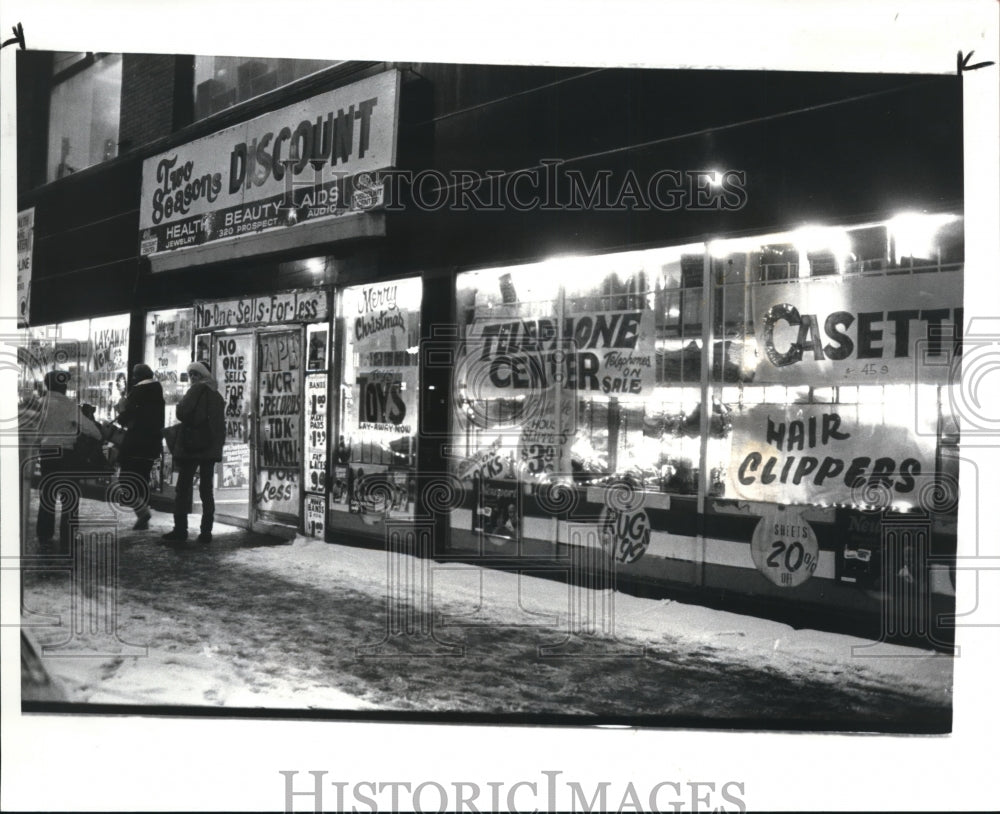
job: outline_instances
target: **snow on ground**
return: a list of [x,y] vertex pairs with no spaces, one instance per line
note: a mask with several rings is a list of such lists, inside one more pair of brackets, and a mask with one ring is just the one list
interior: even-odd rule
[[[606,593],[537,577],[452,565],[299,537],[285,544],[262,544],[241,530],[218,525],[212,546],[175,551],[158,540],[170,526],[169,517],[157,513],[150,532],[119,531],[117,637],[134,649],[109,640],[98,625],[81,624],[67,646],[80,655],[45,654],[44,663],[71,701],[94,704],[438,712],[574,714],[623,717],[688,716],[723,721],[739,718],[780,719],[878,729],[880,724],[947,719],[951,704],[952,657],[913,648],[873,643],[846,635],[794,629],[784,624],[678,602]],[[60,615],[62,627],[30,627],[38,643],[50,646],[66,640],[74,618],[70,575],[46,571],[24,574],[24,607],[35,613]],[[108,594],[83,587],[84,608],[103,606]],[[40,618],[27,613],[21,621],[27,626]]]

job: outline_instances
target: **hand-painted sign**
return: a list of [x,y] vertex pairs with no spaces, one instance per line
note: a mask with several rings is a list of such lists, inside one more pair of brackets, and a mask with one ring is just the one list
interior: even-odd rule
[[460,371],[466,387],[472,386],[471,398],[510,398],[524,391],[541,392],[560,383],[564,389],[609,395],[647,397],[655,386],[655,354],[652,310],[602,311],[565,317],[561,326],[555,318],[497,318],[481,313],[470,326],[466,341],[467,357]]
[[781,587],[795,587],[809,579],[817,568],[819,556],[818,544],[812,528],[797,509],[774,506],[759,521],[752,536],[751,545],[751,555],[758,570],[773,583]]
[[868,276],[825,277],[798,281],[755,285],[751,291],[758,355],[754,384],[822,385],[875,384],[903,382],[947,383],[951,356],[960,352],[962,317],[962,279],[959,273],[944,272],[876,277]]
[[17,318],[19,327],[25,326],[29,323],[30,315],[30,292],[33,256],[33,243],[34,207],[18,212],[17,219]]
[[887,489],[893,498],[912,502],[920,474],[934,471],[934,436],[919,435],[903,423],[911,415],[889,418],[900,423],[887,423],[881,413],[882,405],[761,405],[734,414],[732,463],[727,470],[726,496],[740,499],[787,504],[798,503],[851,503],[865,486]]
[[400,75],[395,69],[316,96],[163,153],[144,161],[140,207],[140,254],[157,253],[374,208],[381,203],[382,191],[376,173],[395,165]]
[[651,523],[648,515],[642,507],[618,507],[609,504],[604,507],[599,523],[600,537],[604,549],[620,563],[627,564],[640,559],[648,548],[651,538]]
[[196,331],[216,328],[239,327],[260,324],[272,325],[276,324],[323,320],[327,319],[327,296],[324,290],[309,289],[277,293],[258,297],[244,297],[222,301],[196,302],[194,318]]

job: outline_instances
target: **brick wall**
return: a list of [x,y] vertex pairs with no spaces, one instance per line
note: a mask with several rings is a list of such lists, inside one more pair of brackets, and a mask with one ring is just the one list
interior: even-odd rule
[[124,54],[123,61],[122,94],[119,142],[119,154],[127,152],[169,134],[180,127],[190,123],[193,109],[193,57],[147,54]]

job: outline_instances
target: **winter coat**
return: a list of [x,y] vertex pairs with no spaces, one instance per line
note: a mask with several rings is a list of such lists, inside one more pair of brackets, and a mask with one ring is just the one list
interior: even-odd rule
[[63,394],[56,392],[49,392],[40,399],[34,411],[37,416],[35,428],[31,440],[44,447],[60,447],[65,451],[73,449],[79,434],[100,442],[101,438],[100,429],[96,423],[84,416],[77,402]]
[[149,379],[136,384],[125,399],[119,405],[120,411],[115,421],[127,430],[120,447],[120,457],[125,458],[138,458],[153,459],[160,456],[162,449],[162,432],[165,421],[165,403],[161,383],[153,379]]
[[[225,405],[223,397],[219,394],[217,381],[213,378],[194,383],[176,407],[176,415],[182,426],[173,453],[174,458],[179,460],[222,461],[222,451],[225,441]],[[211,441],[205,449],[197,450],[185,449],[185,432],[188,427],[203,427],[207,424]]]

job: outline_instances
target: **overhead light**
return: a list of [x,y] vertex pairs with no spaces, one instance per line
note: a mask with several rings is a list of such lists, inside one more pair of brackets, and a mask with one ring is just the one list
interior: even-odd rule
[[934,252],[936,234],[941,227],[960,218],[956,215],[945,213],[928,214],[913,212],[904,212],[896,215],[887,222],[889,233],[894,243],[896,257],[909,257],[930,258]]

